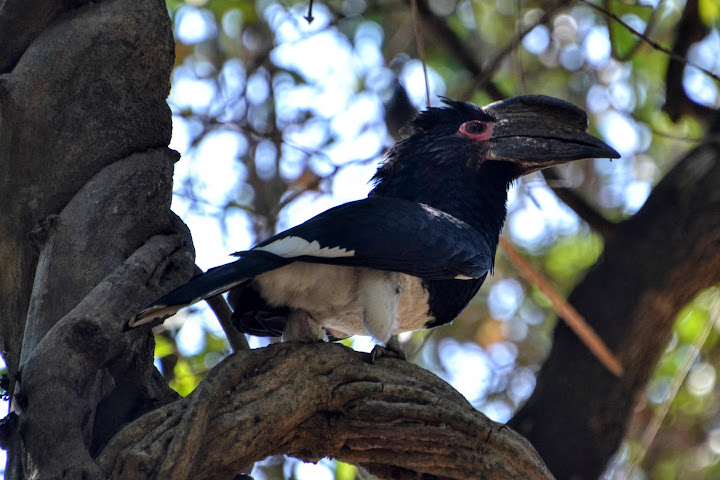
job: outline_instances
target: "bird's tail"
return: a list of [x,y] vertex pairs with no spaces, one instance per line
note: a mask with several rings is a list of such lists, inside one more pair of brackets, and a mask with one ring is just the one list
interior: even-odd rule
[[278,268],[288,263],[286,259],[262,253],[262,255],[243,255],[238,261],[210,269],[206,273],[196,276],[187,283],[175,289],[147,306],[135,316],[130,319],[125,327],[126,330],[146,324],[155,320],[168,318],[181,309],[208,298],[226,292],[232,288],[247,282],[259,274]]

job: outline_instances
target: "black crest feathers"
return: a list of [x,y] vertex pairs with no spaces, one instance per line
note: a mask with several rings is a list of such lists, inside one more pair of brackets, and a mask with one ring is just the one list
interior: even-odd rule
[[446,106],[438,107],[430,107],[422,111],[401,130],[404,135],[410,135],[431,130],[440,125],[459,125],[466,121],[475,120],[492,121],[492,117],[488,114],[480,107],[473,104],[449,99],[445,97],[440,97],[442,102]]

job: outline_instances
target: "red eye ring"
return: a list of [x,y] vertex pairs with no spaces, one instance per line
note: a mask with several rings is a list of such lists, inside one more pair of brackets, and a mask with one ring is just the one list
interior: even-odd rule
[[477,141],[488,141],[492,135],[494,122],[486,122],[479,120],[471,120],[463,123],[458,130],[458,134],[465,136]]

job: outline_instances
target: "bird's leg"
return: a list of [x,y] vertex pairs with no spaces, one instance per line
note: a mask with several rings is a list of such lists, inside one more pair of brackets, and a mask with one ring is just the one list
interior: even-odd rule
[[407,360],[404,350],[395,336],[391,336],[384,346],[377,344],[370,353],[370,363],[374,364],[377,358],[386,357],[397,358],[401,360]]
[[392,333],[396,328],[397,324],[399,299],[402,293],[402,287],[399,274],[369,269],[361,269],[358,290],[358,298],[363,308],[363,314],[362,321],[365,331],[379,341],[386,342],[392,337]]
[[313,317],[308,313],[302,310],[291,310],[288,316],[287,322],[283,331],[282,340],[291,342],[312,343],[326,340],[326,335],[325,331],[321,325],[315,321]]

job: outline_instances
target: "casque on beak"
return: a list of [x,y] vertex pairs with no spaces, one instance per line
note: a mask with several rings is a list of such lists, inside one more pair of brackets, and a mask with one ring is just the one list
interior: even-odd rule
[[618,152],[597,138],[587,133],[588,119],[586,112],[571,103],[555,98],[542,95],[525,95],[493,103],[483,109],[496,119],[486,160],[506,161],[516,163],[520,168],[520,176],[554,165],[585,158],[620,158]]

